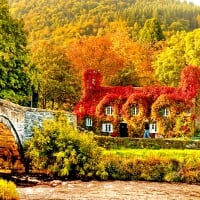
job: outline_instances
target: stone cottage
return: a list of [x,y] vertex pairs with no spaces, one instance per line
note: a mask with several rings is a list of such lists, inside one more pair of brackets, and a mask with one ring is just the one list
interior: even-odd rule
[[194,131],[192,130],[195,118],[194,107],[194,100],[200,87],[200,71],[198,67],[188,66],[182,70],[180,83],[179,87],[155,86],[138,87],[126,86],[105,86],[101,85],[102,75],[98,70],[90,69],[85,72],[84,77],[84,93],[81,99],[75,107],[74,111],[77,115],[78,125],[88,130],[92,130],[96,133],[115,136],[128,137],[142,137],[143,133],[143,123],[147,118],[150,122],[150,131],[152,136],[170,137],[176,136],[174,132],[178,130],[179,134],[185,134]]

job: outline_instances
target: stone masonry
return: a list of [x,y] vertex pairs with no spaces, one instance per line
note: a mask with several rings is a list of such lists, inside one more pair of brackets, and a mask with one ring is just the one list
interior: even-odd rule
[[[2,99],[0,99],[0,123],[2,123],[6,125],[11,131],[16,140],[17,143],[21,145],[24,141],[32,136],[33,132],[32,131],[33,126],[37,126],[41,127],[42,125],[43,120],[48,119],[52,119],[55,117],[56,111],[40,109],[36,108],[24,107]],[[76,128],[77,121],[76,119],[76,115],[72,114],[73,113],[64,112],[64,113],[68,118],[70,124]]]

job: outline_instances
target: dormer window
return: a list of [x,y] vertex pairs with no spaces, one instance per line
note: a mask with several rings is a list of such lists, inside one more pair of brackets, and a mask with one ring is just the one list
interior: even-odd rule
[[137,104],[136,104],[132,106],[131,105],[130,111],[130,115],[132,116],[134,116],[138,115],[139,112],[139,108]]
[[107,106],[105,109],[105,114],[108,115],[112,115],[113,114],[113,110],[112,106]]
[[168,117],[169,115],[169,108],[167,106],[165,109],[164,107],[164,111],[163,115],[164,117]]
[[90,117],[86,117],[88,118],[85,118],[85,126],[88,127],[92,127],[92,119]]
[[161,116],[166,117],[168,117],[170,114],[169,107],[165,107],[161,109],[160,108],[160,112],[159,110]]

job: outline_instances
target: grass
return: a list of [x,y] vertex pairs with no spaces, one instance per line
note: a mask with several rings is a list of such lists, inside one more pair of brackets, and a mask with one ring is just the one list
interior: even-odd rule
[[152,157],[157,158],[163,157],[164,158],[168,158],[180,160],[187,159],[191,159],[200,160],[200,150],[192,150],[168,149],[161,149],[157,150],[149,149],[126,149],[121,148],[123,149],[116,149],[106,150],[105,149],[104,154],[112,154],[117,155],[121,157],[125,157],[130,158],[134,157],[137,158],[148,158]]

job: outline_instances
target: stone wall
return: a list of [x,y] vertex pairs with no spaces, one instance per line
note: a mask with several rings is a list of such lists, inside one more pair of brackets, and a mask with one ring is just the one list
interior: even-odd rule
[[[56,113],[60,112],[55,111],[39,109],[35,108],[26,108],[24,111],[25,120],[24,123],[24,133],[25,139],[32,137],[33,132],[32,131],[33,126],[42,127],[43,120],[54,119],[56,114]],[[67,112],[63,112],[67,117],[69,121],[70,124],[75,128],[76,128],[77,121],[76,119],[76,115]]]
[[[8,128],[13,129],[15,129],[10,131],[12,131],[14,136],[16,137],[15,133],[14,133],[16,129],[16,131],[21,143],[22,143],[27,139],[31,137],[33,133],[32,130],[33,126],[37,126],[41,127],[44,119],[52,119],[54,118],[57,111],[46,110],[42,109],[25,107],[15,104],[11,102],[0,99],[0,121],[8,126]],[[77,121],[76,117],[77,116],[73,114],[68,112],[64,112],[68,119],[70,124],[74,127],[76,128]]]

